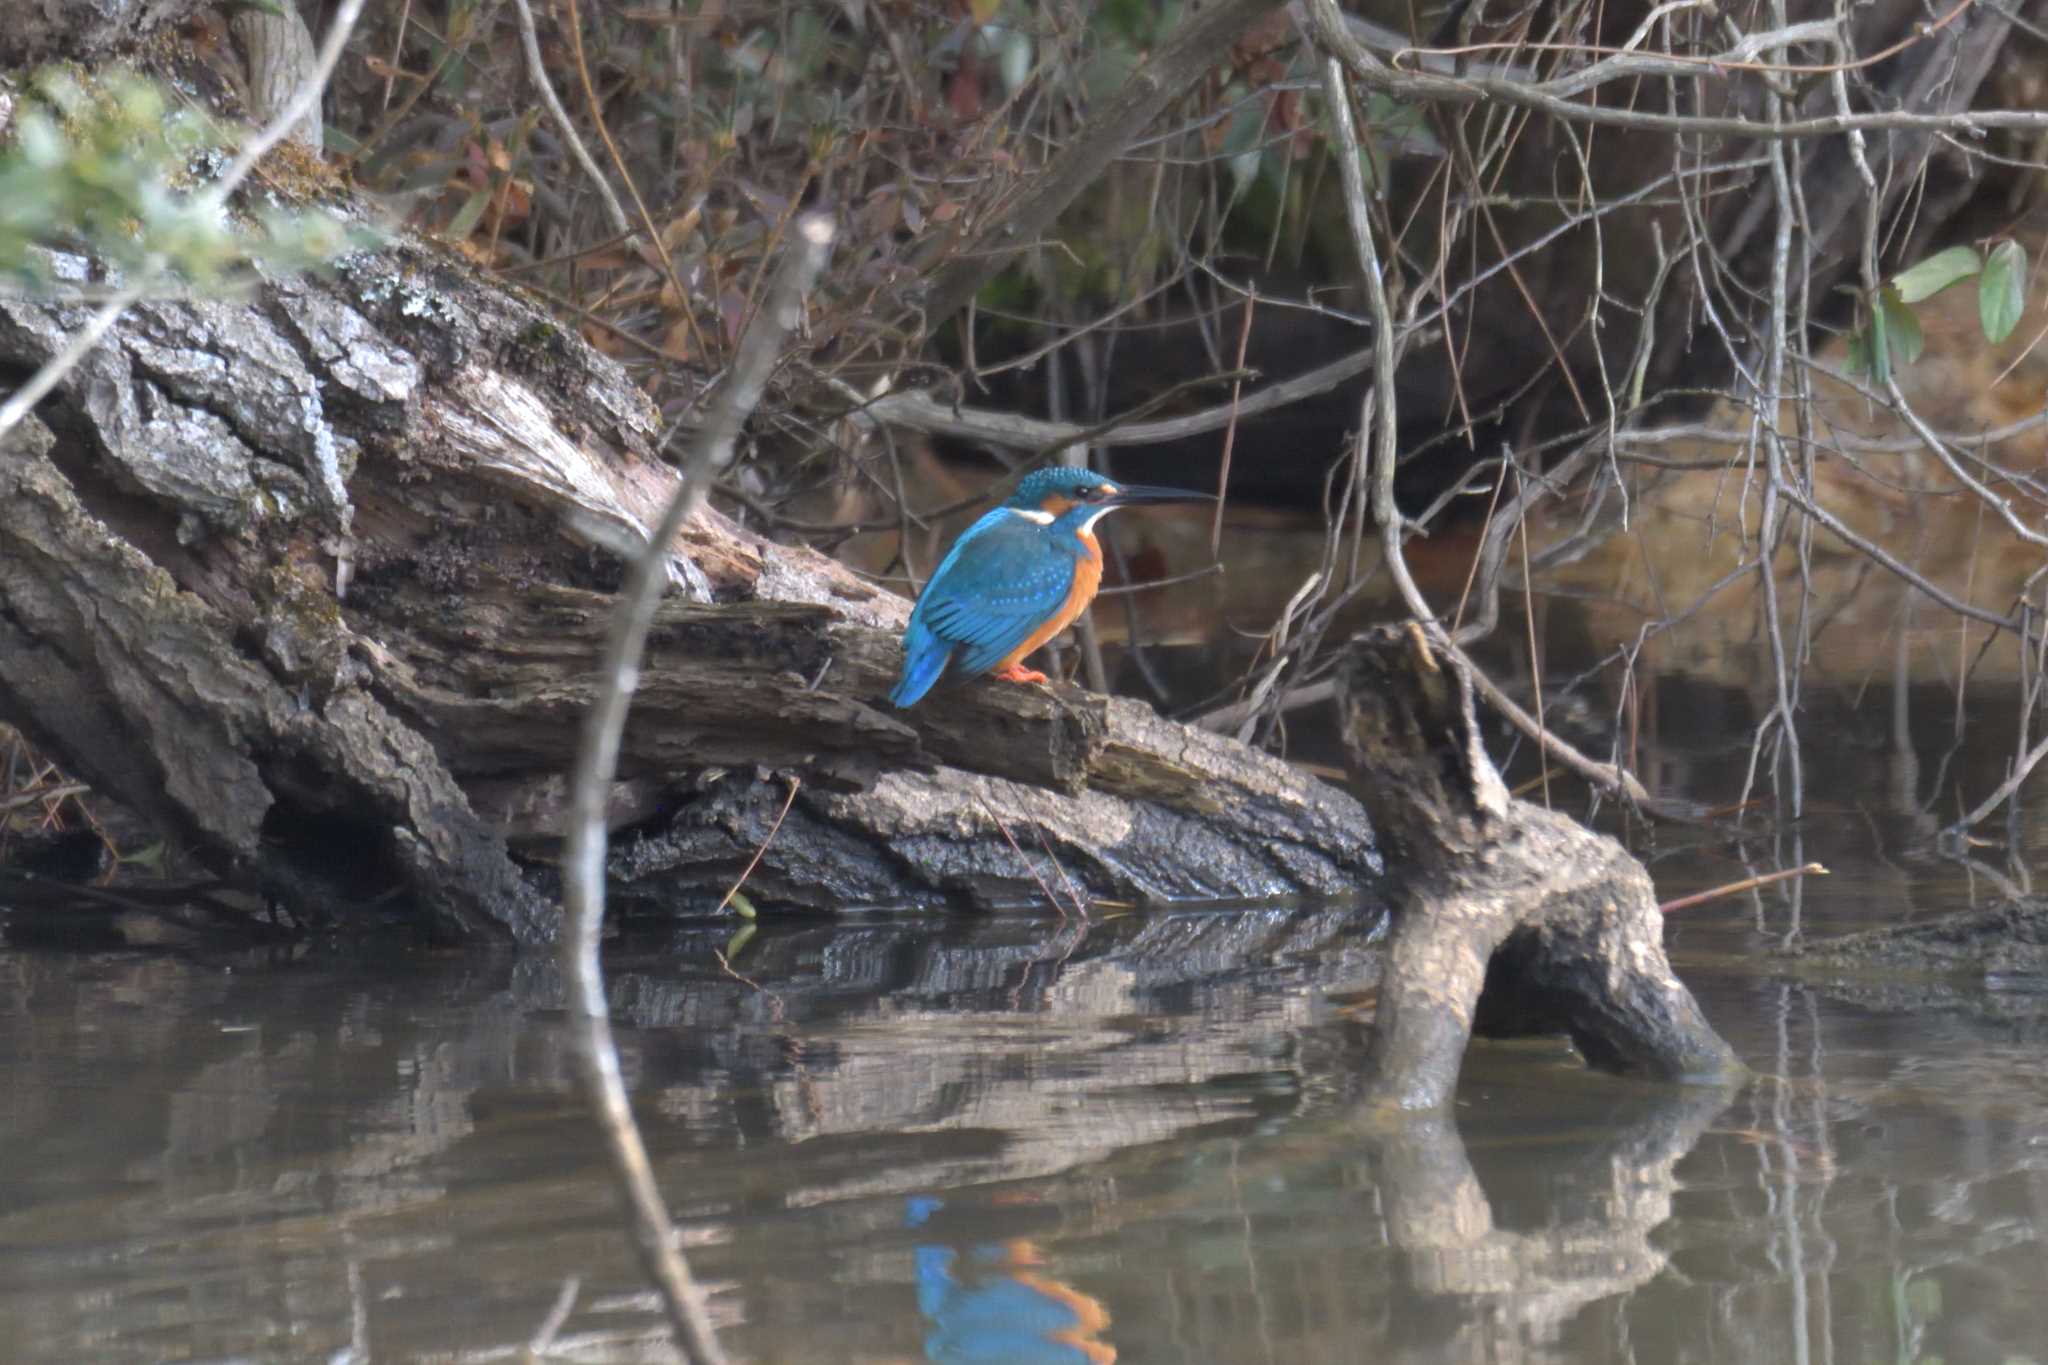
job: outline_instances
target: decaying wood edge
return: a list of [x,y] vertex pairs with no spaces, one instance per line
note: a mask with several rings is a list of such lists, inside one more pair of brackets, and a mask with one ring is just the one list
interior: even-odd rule
[[[250,3],[234,11],[229,26],[244,51],[249,111],[257,120],[267,122],[280,117],[310,80],[317,89],[325,85],[312,35],[298,9],[281,5],[272,11]],[[324,149],[324,121],[317,97],[295,118],[286,122],[287,135],[317,155]]]
[[1474,716],[1472,678],[1457,655],[1436,651],[1419,625],[1376,629],[1350,642],[1338,674],[1340,715],[1353,782],[1404,877],[1375,1024],[1372,1055],[1380,1102],[1402,1109],[1432,1109],[1447,1102],[1473,1029],[1491,1033],[1568,1032],[1589,1064],[1671,1080],[1726,1080],[1741,1067],[1671,968],[1662,944],[1663,922],[1647,872],[1619,844],[1556,813],[1510,797],[1485,752]]
[[544,941],[552,936],[553,913],[527,885],[424,737],[347,681],[361,674],[344,653],[331,663],[341,686],[317,700],[272,670],[264,645],[289,658],[301,643],[281,626],[253,651],[233,647],[238,626],[94,517],[50,457],[58,442],[38,419],[30,418],[0,449],[0,712],[19,722],[49,751],[163,832],[209,850],[231,850],[254,888],[298,907],[328,895],[318,868],[331,858],[302,859],[292,847],[304,828],[270,821],[281,797],[308,819],[328,819],[334,858],[363,851],[347,847],[377,828],[389,837],[383,849],[422,897],[464,931]]

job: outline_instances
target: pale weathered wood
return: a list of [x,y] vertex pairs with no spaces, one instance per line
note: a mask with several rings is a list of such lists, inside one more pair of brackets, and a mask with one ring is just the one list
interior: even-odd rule
[[[674,481],[654,452],[656,415],[621,370],[528,303],[424,244],[399,240],[326,276],[273,283],[245,302],[156,301],[137,308],[44,407],[45,427],[0,453],[0,709],[93,783],[228,872],[300,905],[345,906],[403,888],[445,926],[547,939],[553,915],[508,854],[545,874],[565,772],[618,573],[616,549],[645,533]],[[767,542],[707,509],[680,536],[627,735],[613,812],[639,836],[613,862],[641,905],[710,904],[767,832],[746,814],[801,780],[798,809],[759,872],[763,894],[807,905],[1036,897],[1044,844],[1084,890],[1132,897],[1347,892],[1379,869],[1368,822],[1355,801],[1276,759],[1161,720],[1140,703],[988,681],[940,691],[910,714],[886,705],[908,603],[812,551]],[[0,365],[34,366],[76,325],[76,309],[0,298]]]
[[1482,745],[1474,715],[1472,680],[1457,659],[1434,652],[1418,627],[1379,629],[1350,642],[1339,675],[1340,712],[1354,783],[1404,875],[1375,1022],[1372,1055],[1377,1101],[1398,1108],[1431,1109],[1447,1103],[1472,1030],[1502,1034],[1566,1032],[1594,1066],[1673,1079],[1725,1080],[1741,1067],[1672,970],[1662,945],[1663,921],[1647,871],[1617,843],[1554,812],[1510,798]]
[[[304,19],[295,8],[279,4],[273,12],[252,4],[235,8],[229,26],[242,49],[247,71],[246,89],[249,114],[256,123],[267,123],[286,109],[292,97],[314,70],[316,51],[314,41]],[[294,125],[289,136],[316,154],[322,150],[324,138],[323,120],[317,104]]]

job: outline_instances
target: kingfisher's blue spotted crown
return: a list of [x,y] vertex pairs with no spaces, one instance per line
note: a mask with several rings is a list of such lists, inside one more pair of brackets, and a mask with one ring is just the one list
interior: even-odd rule
[[1118,487],[1114,482],[1091,470],[1079,467],[1051,466],[1033,471],[1022,480],[1008,501],[1007,506],[1032,510],[1042,507],[1047,498],[1057,496],[1076,502],[1091,501],[1110,493]]

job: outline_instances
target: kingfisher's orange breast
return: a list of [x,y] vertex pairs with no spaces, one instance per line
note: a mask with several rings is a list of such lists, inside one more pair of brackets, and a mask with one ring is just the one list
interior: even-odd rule
[[1065,629],[1086,610],[1099,590],[1103,566],[1101,548],[1091,530],[1082,530],[1076,535],[1087,554],[1077,561],[1074,577],[1065,602],[1035,631],[997,665],[996,672],[1014,667]]

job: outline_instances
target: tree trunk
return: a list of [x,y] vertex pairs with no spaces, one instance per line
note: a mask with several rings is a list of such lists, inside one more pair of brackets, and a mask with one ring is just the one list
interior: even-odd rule
[[1389,628],[1353,640],[1338,674],[1339,708],[1354,783],[1403,870],[1405,886],[1388,952],[1372,1042],[1373,1101],[1392,1109],[1434,1109],[1448,1102],[1471,1032],[1505,1035],[1568,1033],[1588,1062],[1603,1069],[1722,1084],[1741,1068],[1670,967],[1662,946],[1662,920],[1647,871],[1614,840],[1588,831],[1561,814],[1510,797],[1479,740],[1470,675],[1456,658],[1434,652],[1418,627]]

